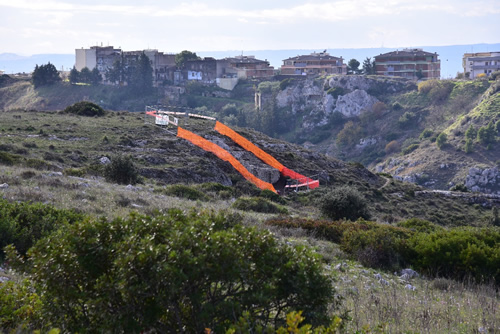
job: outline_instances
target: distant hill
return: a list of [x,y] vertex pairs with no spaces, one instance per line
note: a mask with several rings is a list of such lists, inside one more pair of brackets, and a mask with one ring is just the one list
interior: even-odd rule
[[[0,56],[0,70],[4,70],[7,74],[27,72],[28,73],[32,71],[36,64],[47,64],[49,61],[57,67],[55,68],[69,70],[75,65],[75,54],[38,54],[30,56],[21,56],[11,53],[2,53]],[[500,43],[494,44],[476,44],[445,46],[408,46],[411,47],[418,47],[430,52],[437,52],[441,61],[441,72],[442,78],[454,78],[457,72],[462,71],[462,54],[468,52],[495,51],[500,51]],[[267,59],[275,68],[279,68],[282,64],[282,60],[300,54],[307,54],[316,51],[324,51],[319,49],[292,49],[288,50],[251,50],[203,51],[191,50],[203,57],[212,57],[217,58],[232,57],[242,53],[246,55],[254,55],[260,59]],[[326,50],[332,55],[341,56],[347,61],[354,58],[361,62],[368,57],[373,57],[379,54],[391,51],[397,48],[380,47],[382,48],[355,48],[345,49],[339,48]]]

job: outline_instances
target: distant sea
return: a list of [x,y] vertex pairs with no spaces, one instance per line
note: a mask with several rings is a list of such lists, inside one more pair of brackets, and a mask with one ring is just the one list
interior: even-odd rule
[[[2,53],[0,56],[0,70],[4,70],[6,74],[23,73],[28,73],[32,72],[35,66],[50,63],[54,64],[58,70],[70,70],[75,64],[75,54],[38,54],[30,56],[22,56],[11,53]],[[476,44],[444,46],[417,46],[411,48],[421,48],[425,51],[438,54],[441,61],[441,78],[454,78],[458,72],[463,72],[462,63],[462,57],[464,53],[475,52],[500,51],[500,43],[494,44]],[[276,69],[280,67],[285,59],[299,55],[307,54],[324,51],[324,49],[291,49],[289,50],[251,50],[239,51],[235,50],[221,51],[202,51],[192,50],[202,57],[213,57],[217,59],[228,57],[233,57],[239,55],[253,55],[259,59],[268,60]],[[366,58],[372,58],[377,55],[388,52],[397,50],[399,49],[382,47],[383,48],[331,49],[327,49],[331,56],[343,57],[346,63],[352,58],[356,59],[362,64]],[[169,51],[160,49],[159,51],[169,52]]]

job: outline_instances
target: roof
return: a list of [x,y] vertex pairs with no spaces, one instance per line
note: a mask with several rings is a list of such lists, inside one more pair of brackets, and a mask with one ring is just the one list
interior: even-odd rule
[[284,61],[288,60],[301,61],[325,60],[339,60],[343,58],[339,57],[332,56],[325,52],[321,52],[319,53],[313,53],[309,55],[300,55],[286,59]]
[[268,61],[266,60],[261,60],[257,59],[253,56],[239,56],[235,57],[228,57],[223,59],[226,60],[231,63],[243,63],[247,64],[264,63],[268,63]]
[[424,51],[421,49],[404,49],[402,50],[398,50],[382,54],[375,56],[375,58],[380,57],[406,57],[425,56],[437,56],[437,53],[432,53]]

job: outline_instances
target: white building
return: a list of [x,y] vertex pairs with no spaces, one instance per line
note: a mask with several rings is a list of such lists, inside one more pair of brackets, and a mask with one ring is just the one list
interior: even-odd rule
[[500,52],[482,52],[480,53],[467,53],[463,55],[463,63],[464,73],[469,73],[471,79],[477,78],[476,77],[483,72],[486,76],[490,76],[494,72],[500,70]]

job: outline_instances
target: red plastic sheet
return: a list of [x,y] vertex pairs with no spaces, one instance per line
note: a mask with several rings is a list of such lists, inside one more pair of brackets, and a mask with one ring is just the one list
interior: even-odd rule
[[263,190],[266,189],[276,192],[276,191],[272,184],[264,181],[258,178],[247,170],[233,155],[216,144],[212,142],[207,140],[202,137],[180,127],[178,127],[178,132],[177,136],[184,139],[189,141],[195,145],[205,150],[214,154],[221,159],[228,162],[246,179],[253,183],[259,188]]

